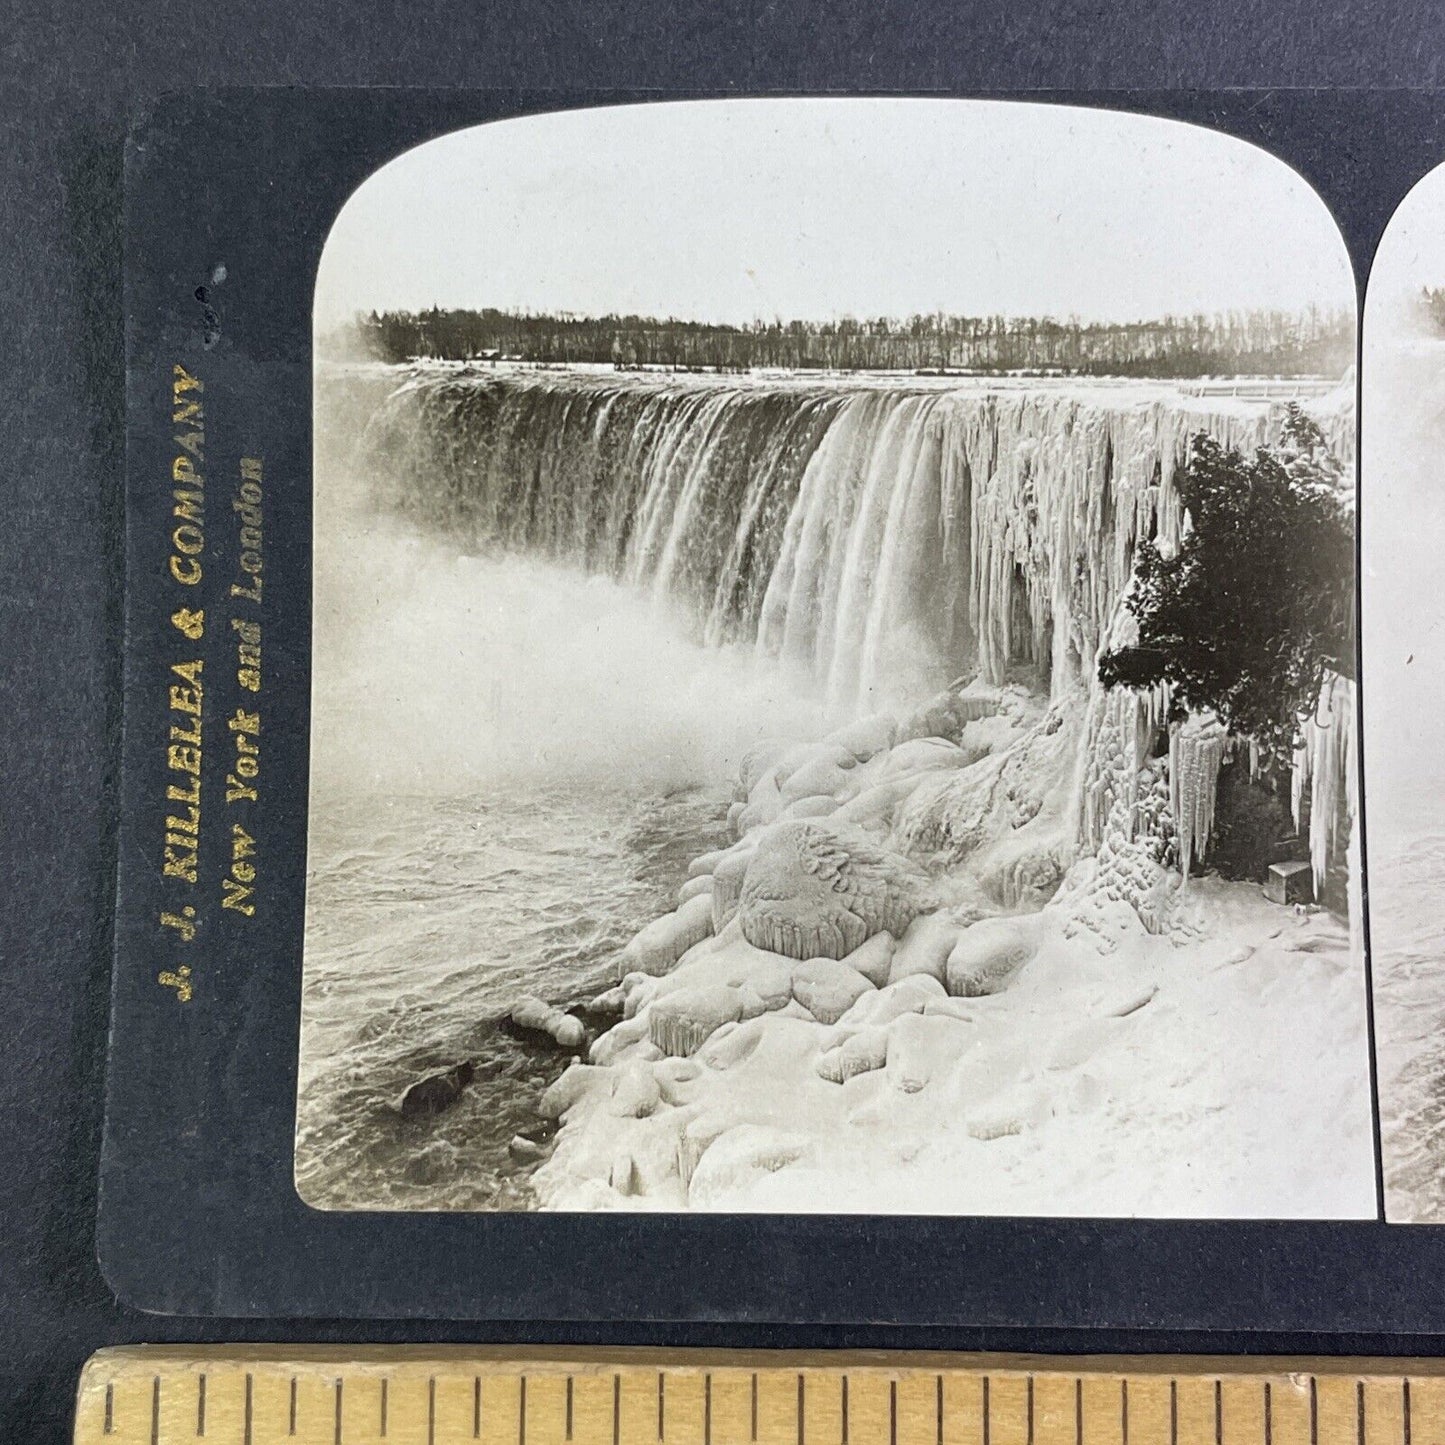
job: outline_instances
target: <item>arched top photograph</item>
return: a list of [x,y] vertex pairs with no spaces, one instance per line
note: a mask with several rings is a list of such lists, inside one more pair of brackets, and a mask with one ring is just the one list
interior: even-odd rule
[[295,1181],[307,1204],[330,1210],[612,1210],[1217,1218],[1375,1218],[1376,1184],[1360,879],[1355,610],[1356,281],[1335,219],[1305,179],[1263,149],[1198,126],[1115,110],[1027,102],[832,98],[671,102],[555,112],[460,130],[401,152],[357,187],[335,220],[318,267],[313,318],[315,451],[310,814]]

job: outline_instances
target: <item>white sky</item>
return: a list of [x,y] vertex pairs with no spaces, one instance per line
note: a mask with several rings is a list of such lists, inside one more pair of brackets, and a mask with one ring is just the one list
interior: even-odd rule
[[1040,314],[1116,320],[1248,307],[1353,306],[1353,286],[1345,248],[1323,203],[1293,171],[1256,148],[1197,127],[1151,118],[1028,103],[850,98],[685,102],[577,111],[479,126],[426,143],[381,168],[347,202],[328,240],[317,283],[316,322],[323,329],[361,309],[481,306],[590,314],[625,312],[718,321],[911,314],[917,312]]
[[1372,846],[1383,845],[1382,860],[1394,846],[1445,823],[1445,520],[1445,341],[1429,338],[1407,302],[1423,287],[1445,285],[1445,166],[1424,178],[1401,204],[1380,242],[1370,275],[1363,326],[1361,511],[1363,688],[1367,826]]

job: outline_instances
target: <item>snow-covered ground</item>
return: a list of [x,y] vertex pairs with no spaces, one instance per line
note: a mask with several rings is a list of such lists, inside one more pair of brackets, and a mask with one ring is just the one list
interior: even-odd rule
[[[532,1181],[545,1208],[1209,1217],[1372,1217],[1376,1207],[1363,968],[1343,925],[1327,912],[1276,907],[1254,886],[1196,877],[1185,884],[1123,845],[1075,864],[1042,912],[1001,911],[954,875],[900,933],[875,933],[846,957],[798,961],[747,941],[743,927],[783,905],[744,896],[716,936],[706,936],[709,900],[732,894],[727,855],[698,861],[678,911],[635,944],[624,961],[627,1016],[549,1091],[542,1110],[563,1120],[554,1151]],[[1143,878],[1162,931],[1150,934],[1129,902],[1130,869]],[[829,835],[867,855],[846,819],[870,811],[852,802]],[[1035,821],[1044,840],[1057,834],[1047,809]],[[887,774],[888,750],[858,768]],[[1024,717],[1018,735],[1038,739],[1038,719]],[[779,936],[809,926],[795,909]],[[869,798],[866,777],[838,791]],[[862,892],[850,906],[866,915],[874,900]]]
[[[989,999],[950,999],[941,986],[905,981],[868,994],[854,1014],[830,1029],[790,1007],[719,1031],[692,1060],[662,1058],[644,1041],[618,1053],[616,1066],[588,1079],[579,1065],[553,1098],[579,1090],[554,1156],[534,1181],[547,1207],[1198,1217],[1365,1217],[1374,1215],[1375,1193],[1360,972],[1339,929],[1325,917],[1282,917],[1247,886],[1194,881],[1199,904],[1225,936],[1183,948],[1142,936],[1109,957],[1084,960],[1055,933],[1011,989]],[[819,1076],[819,1061],[898,1007],[909,1010],[878,1030],[883,1066],[834,1084]]]

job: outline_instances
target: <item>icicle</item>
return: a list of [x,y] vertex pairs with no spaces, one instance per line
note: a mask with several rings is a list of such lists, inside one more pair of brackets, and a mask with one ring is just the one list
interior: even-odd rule
[[1203,856],[1212,834],[1219,773],[1228,749],[1229,739],[1226,731],[1212,715],[1195,715],[1170,729],[1170,790],[1181,872],[1188,879],[1194,858]]
[[1356,713],[1353,682],[1332,673],[1322,685],[1318,706],[1302,727],[1300,745],[1295,752],[1291,786],[1292,806],[1296,828],[1303,828],[1303,803],[1308,789],[1309,803],[1308,841],[1317,896],[1323,888],[1330,861],[1340,853],[1342,825],[1353,833],[1358,810],[1356,752]]

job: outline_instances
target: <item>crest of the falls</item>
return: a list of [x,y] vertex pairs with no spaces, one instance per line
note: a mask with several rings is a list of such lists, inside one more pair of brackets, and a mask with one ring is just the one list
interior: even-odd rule
[[685,610],[699,642],[741,642],[805,666],[839,712],[861,711],[924,691],[975,665],[996,682],[1014,664],[1034,663],[1045,686],[1087,675],[1129,576],[1138,540],[1177,538],[1183,520],[1173,482],[1196,432],[1248,451],[1276,435],[1281,411],[1265,402],[1191,395],[1157,384],[912,378],[731,378],[476,368],[419,368],[402,376],[360,432],[369,475],[380,480],[379,502],[478,551],[532,552],[612,576]]

